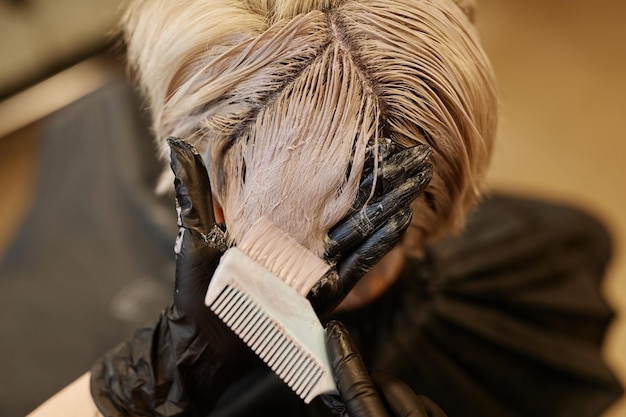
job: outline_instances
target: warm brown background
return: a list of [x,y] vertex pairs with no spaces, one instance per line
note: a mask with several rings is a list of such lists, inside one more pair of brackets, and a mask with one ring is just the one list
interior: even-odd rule
[[[480,0],[478,27],[499,79],[502,93],[502,117],[500,137],[490,177],[491,186],[578,204],[598,214],[613,230],[616,244],[615,257],[604,287],[605,294],[618,313],[618,319],[608,334],[606,356],[626,386],[626,275],[626,188],[623,183],[626,147],[623,131],[626,107],[626,1],[616,0]],[[56,67],[98,48],[103,37],[113,24],[119,0],[32,0],[27,8],[17,9],[0,0],[0,91],[7,91],[41,75],[45,69]],[[27,205],[35,169],[36,126],[0,139],[0,155],[4,156],[0,169],[0,253],[7,244],[18,223],[19,215]],[[37,94],[27,102],[26,110],[52,108],[93,87],[105,77],[109,67],[100,61],[92,62],[65,78],[61,87]],[[0,131],[22,116],[13,113],[20,107],[12,104],[9,109],[0,102]],[[606,413],[604,417],[622,417],[626,415],[626,400],[622,400]]]
[[[502,111],[500,139],[490,177],[494,186],[576,203],[596,212],[613,230],[616,246],[614,260],[604,287],[608,300],[619,312],[618,319],[609,332],[605,351],[608,360],[618,373],[622,382],[626,383],[626,261],[624,251],[626,240],[626,137],[624,124],[626,111],[626,2],[619,0],[481,0],[478,26],[500,82],[502,94]],[[626,417],[626,400],[622,400],[606,413],[605,417]]]

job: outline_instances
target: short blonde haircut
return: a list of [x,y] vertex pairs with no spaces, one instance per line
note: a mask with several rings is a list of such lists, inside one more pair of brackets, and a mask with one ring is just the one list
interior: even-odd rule
[[493,74],[469,17],[473,16],[473,1],[433,0],[140,0],[132,3],[123,20],[128,56],[153,115],[153,129],[165,157],[168,151],[164,140],[171,135],[193,142],[206,159],[216,200],[224,210],[226,224],[236,242],[261,215],[266,216],[319,255],[323,253],[325,237],[329,229],[349,211],[356,195],[367,146],[386,137],[404,147],[424,142],[433,148],[434,177],[426,190],[413,204],[414,218],[405,241],[409,248],[422,246],[424,240],[459,227],[466,212],[480,194],[484,171],[489,161],[497,124],[497,100]]

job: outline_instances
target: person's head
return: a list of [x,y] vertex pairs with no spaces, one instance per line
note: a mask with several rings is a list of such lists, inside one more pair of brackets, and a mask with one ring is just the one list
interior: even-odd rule
[[167,156],[166,137],[175,135],[193,143],[203,155],[208,166],[215,199],[223,209],[227,228],[236,242],[262,214],[321,256],[327,231],[349,211],[356,195],[367,145],[388,138],[404,147],[424,142],[433,148],[434,177],[426,190],[413,204],[414,216],[404,244],[409,251],[420,247],[427,239],[457,228],[478,196],[496,132],[497,102],[493,73],[472,25],[473,5],[469,1],[438,0],[143,0],[134,2],[123,20],[129,59],[152,111],[154,132],[163,154]]

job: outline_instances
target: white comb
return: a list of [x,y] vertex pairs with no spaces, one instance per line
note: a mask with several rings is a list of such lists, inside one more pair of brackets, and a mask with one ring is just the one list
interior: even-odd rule
[[311,288],[330,269],[328,265],[268,220],[262,217],[244,237],[238,247],[231,248],[225,252],[213,277],[206,295],[205,303],[223,321],[307,404],[318,395],[325,393],[336,393],[336,387],[325,347],[324,330],[306,296]]

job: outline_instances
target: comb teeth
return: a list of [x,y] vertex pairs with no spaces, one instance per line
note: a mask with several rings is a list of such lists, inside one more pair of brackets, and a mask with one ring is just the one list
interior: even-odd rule
[[[300,292],[304,287],[300,285],[291,285],[276,275],[274,271],[262,265],[254,258],[237,247],[232,247],[223,255],[210,283],[205,299],[205,304],[232,330],[307,404],[318,394],[337,392],[325,344],[325,332],[312,306]],[[296,247],[291,255],[299,259],[300,249]],[[268,240],[277,239],[279,235],[275,235]],[[301,274],[295,273],[293,277],[298,278]],[[267,251],[261,251],[273,258]]]
[[219,318],[226,324],[303,400],[307,399],[324,374],[324,370],[311,355],[297,347],[298,343],[283,331],[284,327],[269,315],[251,298],[243,291],[235,285],[226,285],[210,307]]

